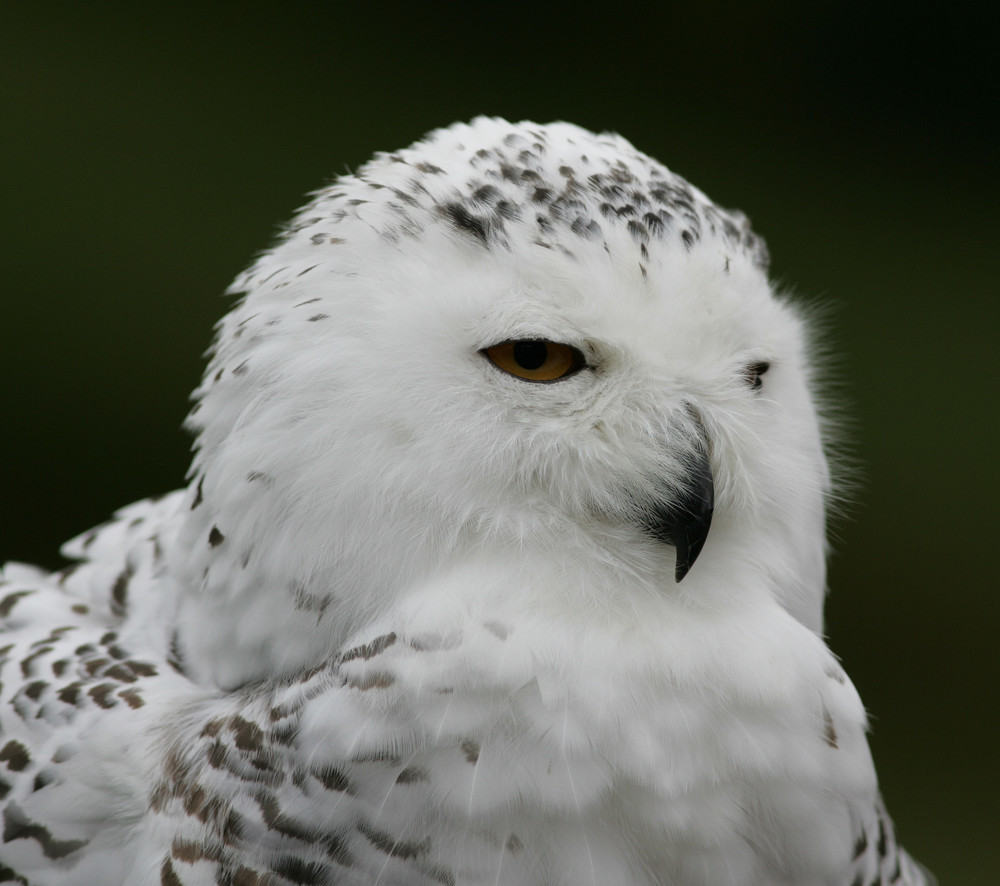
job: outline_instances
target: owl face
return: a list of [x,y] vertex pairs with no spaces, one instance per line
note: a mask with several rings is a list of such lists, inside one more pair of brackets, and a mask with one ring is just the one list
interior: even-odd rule
[[[329,644],[416,582],[465,557],[538,548],[562,552],[566,562],[606,583],[606,564],[637,577],[635,594],[683,594],[699,605],[723,606],[747,582],[764,583],[796,617],[818,630],[824,571],[823,524],[828,475],[812,400],[802,323],[790,306],[775,297],[765,275],[766,252],[741,214],[722,211],[697,190],[616,136],[596,136],[563,123],[547,127],[483,120],[439,132],[411,149],[384,156],[317,193],[278,243],[233,284],[244,299],[224,320],[190,425],[199,437],[187,534],[223,539],[184,567],[202,599],[239,594],[270,600],[267,617],[296,623],[295,632]],[[321,625],[332,606],[339,613],[335,628]]]

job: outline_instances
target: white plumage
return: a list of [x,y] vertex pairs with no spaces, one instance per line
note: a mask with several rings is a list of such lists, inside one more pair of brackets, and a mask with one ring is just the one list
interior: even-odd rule
[[281,237],[231,288],[243,297],[223,321],[188,424],[198,442],[187,490],[135,505],[64,548],[75,564],[55,575],[9,564],[0,591],[0,804],[3,810],[0,881],[36,886],[370,884],[705,886],[859,886],[932,882],[897,845],[877,791],[861,700],[821,638],[825,572],[825,505],[831,491],[801,317],[768,283],[766,250],[740,213],[727,211],[622,139],[560,123],[543,126],[481,118],[375,160],[317,193]]

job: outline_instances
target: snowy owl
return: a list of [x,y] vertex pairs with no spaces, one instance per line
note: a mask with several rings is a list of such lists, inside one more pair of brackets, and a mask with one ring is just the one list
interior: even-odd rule
[[597,135],[566,123],[543,125],[479,118],[372,161],[317,192],[280,237],[231,287],[240,300],[221,322],[188,422],[196,452],[185,490],[132,505],[63,548],[74,564],[54,574],[11,563],[0,586],[0,809],[0,882],[46,886],[287,886],[294,883],[374,886],[860,886],[933,882],[898,845],[877,788],[860,697],[822,639],[826,505],[831,490],[802,317],[767,281],[768,252],[741,213],[727,210],[617,135]]

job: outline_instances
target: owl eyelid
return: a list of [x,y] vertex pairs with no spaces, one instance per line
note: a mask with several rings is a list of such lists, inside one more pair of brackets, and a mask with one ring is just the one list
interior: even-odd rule
[[568,342],[549,337],[544,335],[530,334],[510,336],[479,348],[479,352],[483,353],[492,348],[498,347],[502,345],[524,343],[541,343],[551,345],[555,345],[568,348],[578,353],[583,357],[583,352],[581,348]]

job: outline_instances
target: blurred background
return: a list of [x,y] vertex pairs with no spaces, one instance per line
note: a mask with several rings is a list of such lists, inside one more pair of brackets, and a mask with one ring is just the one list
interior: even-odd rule
[[827,632],[873,715],[872,743],[884,791],[903,842],[947,884],[994,884],[1000,869],[998,716],[1000,586],[991,553],[999,543],[998,324],[998,12],[956,3],[925,14],[866,3],[810,4],[808,10],[777,3],[650,4],[513,3],[7,3],[0,15],[0,255],[0,557],[59,566],[58,544],[104,519],[121,504],[181,485],[191,444],[180,428],[215,322],[226,309],[223,289],[312,189],[378,151],[405,146],[430,129],[483,113],[617,130],[722,203],[745,209],[771,246],[774,279],[803,296],[830,302],[829,336],[857,485],[835,529]]

